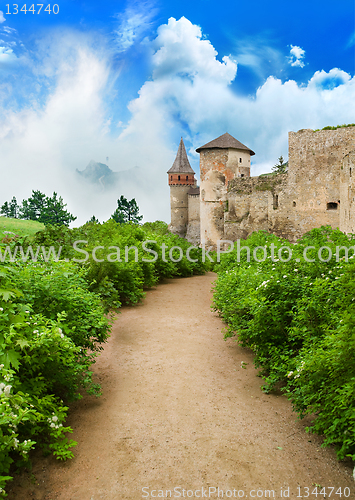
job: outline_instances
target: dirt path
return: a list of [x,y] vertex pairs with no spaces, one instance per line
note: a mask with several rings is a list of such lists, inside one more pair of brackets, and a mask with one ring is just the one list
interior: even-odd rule
[[[35,460],[31,485],[28,475],[22,475],[16,481],[9,498],[19,500],[30,498],[53,500],[134,500],[158,497],[168,497],[164,490],[172,490],[172,498],[218,498],[213,488],[224,490],[224,497],[267,498],[266,490],[275,490],[275,498],[282,498],[279,490],[289,487],[289,498],[307,497],[307,487],[313,491],[316,485],[327,487],[351,488],[350,498],[355,498],[355,484],[351,476],[351,464],[337,464],[334,451],[320,448],[321,439],[303,432],[307,422],[298,422],[285,397],[263,394],[260,390],[261,381],[252,363],[252,355],[230,339],[226,343],[221,332],[223,324],[217,315],[210,310],[211,296],[210,288],[215,275],[211,273],[204,276],[170,280],[148,293],[143,305],[122,309],[107,347],[98,360],[95,371],[105,394],[99,400],[88,397],[76,404],[71,413],[69,422],[75,430],[73,436],[79,443],[75,450],[75,459],[61,465],[51,457]],[[248,363],[246,370],[241,368],[241,361]],[[341,497],[333,492],[332,498],[345,498],[344,493]],[[309,498],[318,498],[310,493]]]

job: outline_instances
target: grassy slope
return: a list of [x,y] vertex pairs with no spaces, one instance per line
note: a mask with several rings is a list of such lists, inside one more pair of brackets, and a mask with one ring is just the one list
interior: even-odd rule
[[45,225],[36,221],[15,219],[1,216],[0,219],[0,239],[6,236],[6,232],[4,235],[4,231],[9,231],[21,236],[32,235],[39,231],[44,229]]

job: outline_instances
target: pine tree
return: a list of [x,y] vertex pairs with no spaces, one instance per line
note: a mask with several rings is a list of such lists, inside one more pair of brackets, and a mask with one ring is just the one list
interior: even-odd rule
[[288,170],[287,169],[288,162],[285,162],[283,156],[281,155],[278,159],[278,163],[273,166],[275,167],[272,167],[272,171],[278,174],[279,173],[284,173]]
[[112,215],[112,219],[119,223],[124,223],[131,222],[137,224],[143,219],[143,215],[139,215],[139,208],[135,199],[134,198],[129,201],[122,195],[117,201],[117,207],[115,211]]
[[26,200],[23,200],[22,206],[20,208],[21,218],[31,220],[39,220],[43,211],[44,211],[46,203],[46,195],[38,190],[32,190],[32,196]]
[[6,202],[1,206],[0,211],[0,213],[6,217],[10,217],[9,212],[10,214],[10,209],[9,204],[10,203]]
[[64,209],[67,206],[63,201],[62,197],[58,196],[56,192],[54,192],[52,197],[46,197],[44,206],[40,216],[38,220],[46,225],[50,224],[55,225],[55,224],[69,226],[70,222],[74,221],[77,218]]
[[8,217],[14,218],[18,218],[19,214],[19,207],[17,203],[16,197],[13,197],[8,206],[9,208],[9,213]]

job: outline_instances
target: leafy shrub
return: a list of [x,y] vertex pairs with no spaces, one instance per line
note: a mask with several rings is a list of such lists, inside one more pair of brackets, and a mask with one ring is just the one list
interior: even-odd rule
[[[62,460],[73,456],[71,449],[76,444],[65,435],[73,430],[65,424],[68,408],[63,402],[81,398],[80,391],[83,386],[91,394],[99,395],[99,386],[93,383],[90,368],[96,356],[95,352],[89,352],[87,348],[96,348],[96,342],[102,342],[107,338],[109,326],[99,299],[87,290],[88,286],[72,263],[47,263],[11,266],[0,265],[0,494],[5,496],[4,485],[13,477],[9,474],[12,463],[19,466],[28,462],[29,451],[38,443],[46,450]],[[79,322],[89,310],[93,308],[84,327]]]
[[[336,444],[339,458],[349,456],[355,459],[355,372],[354,357],[355,269],[353,248],[349,253],[348,261],[344,256],[345,250],[354,247],[354,237],[328,227],[323,227],[306,233],[292,248],[292,259],[286,262],[287,250],[280,247],[290,246],[289,242],[263,232],[254,233],[241,245],[250,247],[252,254],[256,247],[267,247],[269,255],[263,262],[256,262],[253,258],[248,263],[246,251],[240,252],[234,251],[223,256],[218,269],[218,278],[215,285],[214,305],[228,325],[226,336],[237,335],[239,343],[254,350],[256,367],[262,367],[262,374],[265,380],[264,391],[271,391],[277,383],[281,384],[301,417],[308,413],[316,414],[316,418],[309,430],[325,435],[324,445]],[[318,258],[318,252],[325,246],[331,250],[332,257],[323,256],[323,261]],[[307,257],[316,261],[308,263],[303,257],[307,246]],[[270,254],[271,244],[274,246],[274,260]]]
[[[167,232],[167,225],[160,221],[139,226],[135,224],[119,224],[112,220],[100,224],[86,224],[80,228],[72,229],[47,226],[45,230],[28,239],[24,244],[27,249],[29,245],[44,247],[48,253],[50,247],[54,247],[56,254],[61,246],[60,258],[69,260],[76,259],[85,271],[84,275],[89,284],[89,290],[99,293],[107,309],[119,307],[121,303],[135,304],[144,297],[144,288],[150,288],[163,278],[177,276],[189,276],[203,273],[211,267],[209,262],[202,262],[202,249],[195,248],[190,251],[190,257],[197,262],[192,262],[186,257],[186,253],[191,244],[184,239]],[[180,247],[183,252],[183,258],[179,261],[179,251],[172,247]],[[172,261],[169,256],[170,249],[173,258],[176,262]],[[96,260],[92,257],[94,251]]]

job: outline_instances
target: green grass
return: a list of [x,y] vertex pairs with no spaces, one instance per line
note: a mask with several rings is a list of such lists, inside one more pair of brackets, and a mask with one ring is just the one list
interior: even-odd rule
[[355,125],[354,123],[350,124],[345,124],[334,126],[327,126],[321,129],[317,129],[313,131],[316,132],[322,130],[335,130],[339,128],[341,128],[354,127]]
[[28,236],[26,235],[32,236],[37,232],[42,230],[45,228],[44,224],[40,223],[36,221],[27,220],[23,220],[11,218],[0,216],[0,240],[7,235],[4,232],[8,231],[20,236]]

